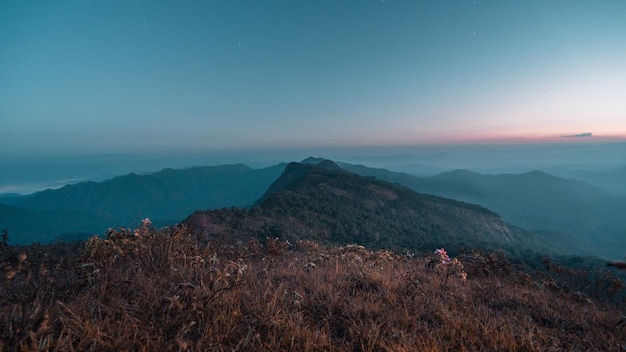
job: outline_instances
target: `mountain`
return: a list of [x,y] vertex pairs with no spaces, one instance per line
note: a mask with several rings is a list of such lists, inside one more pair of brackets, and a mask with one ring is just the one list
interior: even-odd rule
[[183,223],[208,236],[233,236],[243,239],[246,235],[253,234],[259,237],[277,237],[291,241],[306,239],[335,243],[356,243],[375,248],[384,248],[398,250],[427,250],[443,246],[452,251],[473,247],[490,248],[531,248],[540,245],[531,234],[507,225],[496,213],[479,206],[436,196],[417,193],[405,187],[354,174],[341,168],[331,161],[326,160],[318,163],[291,163],[250,211],[236,210],[239,214],[230,214],[225,210],[196,212],[186,219]]
[[626,196],[626,165],[621,166],[607,167],[587,170],[585,169],[572,169],[564,167],[561,167],[545,169],[547,173],[564,178],[580,180],[590,184],[607,190],[617,195]]
[[497,212],[509,223],[536,232],[543,233],[550,244],[564,248],[567,246],[579,252],[602,254],[603,256],[621,258],[626,247],[626,218],[622,212],[626,207],[626,199],[599,188],[580,181],[563,179],[538,171],[520,174],[484,175],[464,170],[457,170],[426,178],[422,178],[381,169],[372,169],[357,165],[341,164],[343,168],[364,175],[402,184],[416,191],[478,204]]
[[[42,191],[12,203],[12,208],[3,208],[0,220],[0,227],[8,229],[14,243],[27,243],[31,241],[48,242],[58,235],[65,233],[101,233],[110,227],[123,226],[135,226],[142,218],[149,217],[156,226],[163,226],[177,223],[196,210],[226,207],[249,207],[266,191],[268,186],[284,171],[285,163],[257,170],[241,164],[230,165],[192,168],[179,170],[167,169],[155,173],[143,175],[131,174],[110,179],[99,183],[93,182],[85,182],[66,186],[60,189]],[[8,214],[18,212],[19,216],[8,216]]]
[[[426,178],[358,165],[338,163],[318,158],[307,158],[302,163],[280,164],[265,169],[253,169],[241,164],[173,170],[168,168],[154,174],[121,176],[98,183],[86,182],[46,191],[23,197],[0,197],[0,229],[8,229],[12,243],[46,242],[79,238],[106,231],[108,227],[135,226],[142,218],[149,217],[157,227],[174,224],[198,210],[231,207],[245,208],[254,205],[252,211],[215,211],[201,222],[214,225],[221,222],[223,231],[242,233],[251,229],[258,235],[275,235],[324,239],[342,242],[362,242],[376,247],[391,246],[398,249],[408,243],[439,243],[432,233],[445,234],[448,243],[470,239],[469,243],[508,243],[496,241],[492,229],[501,228],[500,239],[508,237],[510,243],[529,241],[535,246],[551,246],[558,250],[588,254],[590,250],[615,259],[623,257],[623,249],[626,244],[626,217],[621,213],[626,207],[626,200],[583,182],[563,179],[539,171],[523,174],[483,175],[463,170],[457,170]],[[541,235],[542,243],[518,228],[524,228]],[[462,238],[457,235],[464,225],[469,233]],[[486,233],[491,234],[483,239],[476,235]],[[248,224],[248,219],[254,219],[255,225]],[[485,232],[487,224],[494,228]],[[439,197],[454,198],[456,202]]]
[[0,204],[12,205],[22,200],[25,196],[19,194],[13,193],[2,193],[4,194],[0,194]]
[[625,249],[626,219],[623,212],[626,207],[626,198],[618,197],[604,190],[580,181],[562,179],[539,171],[516,175],[507,174],[494,176],[474,174],[461,171],[457,171],[433,177],[429,181],[432,189],[438,184],[441,191],[445,184],[454,184],[456,188],[448,192],[441,192],[443,195],[476,202],[497,211],[506,219],[515,224],[532,230],[545,231],[560,231],[578,238],[598,250],[606,251],[607,247],[621,247],[621,251]]
[[81,233],[85,238],[96,233],[93,229],[102,227],[101,222],[106,222],[108,219],[98,217],[87,211],[81,210],[61,210],[29,211],[13,206],[0,204],[0,229],[7,230],[11,244],[23,244],[36,242],[43,243],[47,243],[59,236],[68,233]]

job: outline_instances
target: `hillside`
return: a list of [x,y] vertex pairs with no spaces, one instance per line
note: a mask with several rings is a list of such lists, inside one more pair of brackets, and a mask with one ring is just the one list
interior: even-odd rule
[[[626,219],[623,215],[623,209],[626,209],[626,199],[614,196],[603,190],[580,181],[566,180],[537,171],[519,175],[480,175],[461,170],[431,177],[427,183],[428,189],[444,196],[477,203],[493,209],[499,213],[508,221],[522,227],[536,231],[558,231],[568,235],[593,251],[609,253],[619,258],[624,255],[623,248],[626,248]],[[607,246],[617,251],[607,250]]]
[[236,237],[251,232],[261,238],[274,237],[294,241],[301,239],[319,240],[329,243],[357,243],[375,248],[384,248],[402,251],[445,246],[454,251],[467,247],[537,249],[540,245],[532,235],[516,228],[511,228],[496,214],[479,206],[435,196],[417,193],[405,187],[353,174],[342,169],[329,160],[316,164],[290,163],[282,174],[249,212],[230,214],[226,210],[197,212],[184,221],[198,232],[214,237],[229,232]]
[[608,258],[621,258],[626,247],[626,219],[622,213],[622,209],[626,209],[626,198],[618,197],[604,190],[579,181],[562,179],[539,171],[521,174],[484,175],[464,170],[457,170],[426,178],[421,178],[402,173],[397,173],[382,169],[374,169],[356,165],[342,164],[342,168],[364,175],[402,184],[416,191],[481,205],[500,214],[506,222],[539,233],[543,233],[548,243],[569,251],[573,250],[579,253],[601,253]]
[[621,166],[616,166],[600,168],[592,170],[578,169],[574,169],[563,167],[547,168],[545,169],[547,173],[564,178],[580,180],[598,187],[603,188],[618,195],[624,196],[626,197],[626,175],[626,165]]
[[8,205],[0,204],[0,229],[5,230],[10,234],[11,243],[16,244],[21,244],[37,242],[42,243],[47,243],[59,236],[75,239],[80,238],[84,239],[94,234],[102,229],[104,224],[114,219],[103,216],[98,216],[93,212],[85,210],[60,210],[60,209],[40,211],[30,211]]
[[166,169],[156,173],[143,175],[129,174],[98,183],[94,182],[86,182],[66,186],[60,189],[43,191],[16,201],[12,199],[10,211],[19,213],[21,216],[11,216],[4,212],[0,218],[0,228],[7,229],[15,243],[29,243],[35,241],[46,243],[54,239],[57,235],[80,232],[90,235],[104,232],[108,227],[124,226],[128,227],[136,225],[142,218],[149,217],[158,227],[177,223],[196,210],[236,206],[243,207],[252,205],[281,173],[285,165],[281,164],[261,169],[253,169],[241,164],[209,167],[200,167],[180,170]]
[[525,270],[498,252],[467,251],[451,258],[446,253],[434,254],[433,247],[423,252],[395,253],[385,250],[374,251],[360,245],[324,246],[312,241],[287,242],[270,238],[262,242],[251,240],[233,243],[218,240],[203,241],[183,227],[156,229],[147,221],[140,228],[110,231],[105,238],[93,238],[85,243],[14,247],[0,241],[0,351],[279,351],[621,351],[626,344],[624,332],[624,286],[620,278],[596,266],[583,270],[559,265],[549,259],[540,260],[538,270]]
[[[626,247],[626,220],[619,211],[626,208],[626,200],[582,182],[562,179],[538,171],[519,175],[485,175],[459,170],[425,178],[358,165],[338,164],[318,158],[308,158],[279,177],[285,168],[285,163],[263,169],[253,169],[240,164],[178,170],[166,169],[153,174],[120,176],[100,183],[87,182],[37,193],[26,197],[3,197],[0,202],[5,202],[0,213],[0,228],[9,230],[13,243],[48,242],[54,239],[64,241],[83,238],[116,226],[132,227],[148,216],[157,227],[178,223],[195,211],[228,207],[245,207],[256,204],[253,215],[262,218],[262,229],[255,222],[254,230],[263,233],[283,233],[290,236],[327,237],[332,233],[339,240],[365,240],[373,246],[398,245],[410,240],[410,236],[422,236],[422,240],[431,239],[426,233],[453,233],[466,225],[471,233],[486,209],[476,212],[473,223],[468,209],[479,209],[460,202],[478,204],[500,215],[512,234],[522,233],[512,241],[529,241],[559,251],[582,254],[602,253],[605,258],[617,259],[624,257],[621,248]],[[408,200],[417,196],[402,196],[402,201],[385,199],[385,194],[373,192],[370,184],[379,181],[401,184],[420,193],[421,200]],[[459,200],[450,212],[435,212],[442,206],[422,205],[427,199],[435,199],[442,204],[454,204],[440,198],[429,198],[425,194]],[[420,218],[413,214],[412,207],[420,207],[430,215]],[[210,216],[224,219],[237,217],[223,211]],[[396,193],[406,194],[406,188],[385,184]],[[365,196],[380,197],[384,206],[372,206],[380,200],[369,201]],[[465,209],[465,220],[449,220],[458,218],[458,209]],[[522,231],[518,227],[540,235],[541,240]],[[330,187],[324,177],[339,183]],[[425,225],[429,216],[437,225]],[[354,178],[351,172],[368,177]],[[278,221],[275,214],[287,214]],[[314,167],[316,176],[309,174]],[[339,181],[347,177],[351,181]]]

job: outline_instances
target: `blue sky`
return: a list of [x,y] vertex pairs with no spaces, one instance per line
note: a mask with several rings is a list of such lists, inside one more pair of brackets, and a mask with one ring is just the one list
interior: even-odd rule
[[9,0],[0,2],[0,146],[3,153],[93,153],[171,150],[194,150],[393,145],[561,138],[589,132],[595,137],[626,136],[626,1],[335,1],[25,1]]

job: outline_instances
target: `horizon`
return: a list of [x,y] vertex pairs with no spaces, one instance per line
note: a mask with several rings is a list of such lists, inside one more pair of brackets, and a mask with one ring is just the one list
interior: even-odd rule
[[186,150],[150,151],[118,153],[77,153],[63,154],[59,153],[24,155],[4,155],[0,168],[0,195],[9,194],[27,195],[48,189],[57,189],[72,184],[89,181],[101,182],[116,177],[132,173],[145,174],[157,172],[167,168],[175,169],[236,164],[242,164],[254,168],[263,168],[286,162],[299,162],[309,157],[315,157],[408,173],[423,177],[457,169],[464,169],[485,174],[520,173],[538,170],[542,171],[558,169],[598,171],[626,166],[626,139],[601,138],[586,136],[538,140],[519,139],[514,141],[485,141],[469,143],[378,146],[274,148],[255,149]]

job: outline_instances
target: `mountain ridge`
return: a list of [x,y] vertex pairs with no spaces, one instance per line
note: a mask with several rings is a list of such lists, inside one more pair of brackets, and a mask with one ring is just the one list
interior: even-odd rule
[[546,238],[567,238],[566,244],[561,239],[550,242],[556,246],[572,245],[577,253],[601,253],[610,257],[620,258],[624,255],[619,249],[625,247],[626,221],[620,211],[626,208],[626,199],[612,194],[605,190],[581,181],[564,179],[538,170],[519,174],[485,175],[466,170],[454,170],[430,177],[422,178],[403,173],[396,173],[383,169],[370,169],[361,165],[342,164],[342,167],[360,174],[400,183],[418,192],[428,193],[481,205],[500,214],[507,222],[534,232],[559,234]]
[[[537,244],[533,235],[516,228],[511,228],[495,213],[477,205],[430,195],[417,193],[406,187],[347,172],[330,161],[317,164],[290,163],[281,175],[248,213],[236,217],[223,212],[207,211],[195,212],[182,223],[209,237],[221,235],[227,229],[238,235],[253,233],[260,237],[278,237],[293,241],[305,239],[338,243],[357,243],[375,248],[385,248],[397,250],[412,250],[444,245],[452,250],[476,246],[487,248],[511,247],[520,246],[519,250],[531,248],[530,243]],[[231,222],[220,220],[228,217]]]
[[[102,233],[110,227],[125,227],[134,226],[146,217],[151,218],[155,226],[165,226],[179,222],[196,210],[235,206],[242,207],[251,206],[280,174],[286,165],[280,164],[265,168],[254,169],[242,164],[229,165],[198,167],[177,170],[166,169],[150,174],[130,174],[116,177],[100,182],[89,181],[65,186],[59,189],[42,191],[10,203],[0,218],[0,227],[8,229],[10,235],[15,243],[41,242],[47,243],[60,234],[82,232],[87,234]],[[33,221],[44,223],[33,230],[33,224],[29,224],[28,217]],[[6,216],[10,213],[23,214],[18,217]],[[46,223],[59,223],[58,225],[46,227]],[[56,218],[49,214],[57,214]]]
[[[151,174],[132,174],[120,176],[101,182],[85,182],[27,196],[0,208],[0,228],[8,229],[12,239],[19,243],[38,242],[46,243],[61,234],[83,233],[87,236],[118,226],[133,227],[145,217],[151,218],[155,226],[166,226],[182,221],[198,210],[234,207],[257,207],[278,192],[297,192],[298,188],[322,184],[321,190],[329,197],[336,197],[346,191],[327,182],[326,178],[340,178],[351,173],[357,183],[380,181],[392,183],[383,187],[364,186],[364,190],[383,199],[397,191],[394,187],[400,186],[420,194],[423,200],[429,199],[427,194],[448,199],[444,203],[456,198],[455,207],[487,216],[487,211],[499,215],[509,228],[522,228],[544,236],[545,242],[577,253],[586,254],[585,250],[593,249],[615,259],[620,258],[620,220],[607,217],[618,212],[621,202],[609,203],[602,190],[591,187],[582,182],[563,179],[540,171],[518,174],[484,175],[471,171],[460,169],[425,178],[416,177],[409,174],[332,161],[316,157],[310,157],[299,163],[280,164],[262,169],[253,169],[241,163],[210,167],[197,167],[178,170],[167,168]],[[335,220],[324,219],[341,233],[349,233],[360,226],[351,219],[350,226],[338,224]],[[381,211],[373,205],[376,201],[360,199],[374,211]],[[585,233],[599,233],[593,241],[586,237]],[[605,214],[599,210],[605,204],[610,205]],[[310,200],[296,196],[301,205]],[[397,218],[397,214],[387,213],[388,218]],[[282,194],[281,202],[290,201]],[[325,204],[327,212],[333,204]],[[373,222],[363,216],[363,222]],[[351,187],[350,182],[344,182],[346,187]],[[264,221],[270,223],[269,214]],[[63,235],[60,240],[71,238]],[[255,228],[262,232],[268,229]],[[397,228],[395,233],[404,233]],[[348,212],[355,211],[353,206]]]

